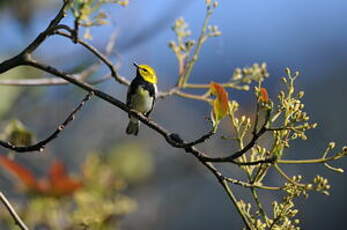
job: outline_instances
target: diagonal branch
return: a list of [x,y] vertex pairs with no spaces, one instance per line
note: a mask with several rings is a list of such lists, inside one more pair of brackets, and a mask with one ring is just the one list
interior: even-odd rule
[[[210,157],[193,146],[204,141],[214,133],[209,133],[203,136],[195,141],[191,142],[185,142],[176,134],[170,132],[142,114],[133,110],[130,110],[124,103],[117,99],[103,92],[84,82],[72,77],[72,76],[55,68],[51,66],[40,63],[34,60],[28,60],[25,64],[49,73],[62,78],[67,81],[77,86],[82,89],[94,94],[98,97],[114,105],[124,111],[139,119],[143,123],[164,137],[169,144],[174,147],[183,149],[187,152],[191,153],[196,156],[201,160],[207,162],[227,162],[236,163],[235,160],[238,157],[242,155],[252,148],[259,137],[267,131],[266,126],[270,112],[269,111],[264,124],[260,130],[253,137],[249,144],[247,145],[241,150],[230,156],[217,158]],[[248,165],[264,163],[270,163],[274,160],[271,158],[260,161],[244,163]]]
[[45,139],[33,145],[25,146],[16,146],[8,142],[2,141],[0,141],[0,145],[8,149],[10,149],[16,152],[25,152],[38,151],[42,152],[44,149],[46,144],[50,142],[54,139],[58,137],[59,133],[63,131],[66,126],[72,121],[76,118],[75,117],[76,113],[80,111],[81,109],[85,104],[91,97],[94,93],[89,93],[81,102],[70,114],[60,126],[50,135]]
[[227,194],[229,198],[232,202],[242,219],[244,223],[248,230],[250,230],[252,229],[252,225],[249,220],[240,207],[234,194],[230,187],[229,187],[227,178],[222,175],[222,173],[217,170],[212,163],[208,162],[205,162],[200,159],[195,155],[202,164],[216,177],[218,181],[221,185]]
[[22,51],[20,55],[26,54],[30,54],[42,44],[45,40],[51,33],[52,31],[60,22],[65,16],[65,11],[67,7],[73,0],[65,0],[63,5],[56,16],[54,18],[43,32],[40,33],[29,46]]
[[243,187],[246,188],[256,188],[265,190],[278,191],[282,189],[282,187],[278,187],[262,185],[261,183],[248,183],[244,181],[243,181],[228,177],[223,178],[228,182],[232,184],[238,185]]
[[68,81],[89,92],[94,94],[98,97],[116,106],[122,110],[126,112],[139,119],[143,123],[163,136],[168,143],[172,146],[178,148],[183,148],[187,152],[192,154],[206,167],[215,175],[217,179],[224,189],[228,196],[234,204],[240,214],[246,225],[248,229],[251,229],[250,224],[245,216],[242,212],[237,204],[237,201],[229,186],[228,187],[227,182],[223,175],[209,162],[204,161],[208,157],[204,153],[198,150],[193,146],[186,146],[182,145],[181,139],[173,138],[173,136],[179,137],[177,134],[175,135],[171,133],[167,130],[157,124],[142,114],[138,112],[132,110],[127,107],[124,103],[117,99],[97,89],[86,83],[73,78],[68,74],[58,70],[51,66],[40,63],[31,59],[27,60],[25,64],[44,71],[52,74],[62,78]]
[[[97,84],[102,82],[108,80],[116,75],[120,82],[122,82],[125,84],[129,84],[127,80],[123,77],[118,75],[114,67],[118,64],[113,65],[107,58],[113,50],[115,45],[116,34],[117,33],[113,32],[110,37],[106,45],[106,51],[104,55],[94,47],[82,41],[78,40],[79,44],[81,42],[83,46],[84,46],[101,60],[84,70],[80,73],[73,75],[80,80],[84,80],[88,78],[91,74],[95,72],[99,66],[100,63],[104,62],[108,66],[110,70],[112,75],[107,74],[99,79],[88,81],[89,84]],[[11,86],[57,86],[69,84],[69,82],[59,77],[54,78],[28,79],[14,79],[16,80],[8,79],[4,79],[0,80],[0,85]],[[58,24],[51,30],[63,29],[71,33],[74,31],[66,25],[62,24]],[[21,65],[23,65],[26,59],[31,59],[25,55],[23,59],[19,59],[13,62],[14,67]],[[2,66],[5,63],[0,63],[0,70]],[[53,33],[51,31],[50,35]]]
[[216,133],[214,129],[211,129],[209,132],[203,135],[199,138],[193,141],[189,142],[184,142],[177,133],[176,135],[175,133],[170,135],[170,138],[174,140],[176,143],[174,147],[179,148],[188,148],[188,149],[193,146],[200,144],[206,141]]
[[[88,43],[77,38],[75,41],[87,49],[97,57],[102,62],[108,67],[111,73],[115,80],[122,84],[127,86],[128,85],[130,84],[128,80],[118,74],[116,69],[112,62],[103,54],[94,47]],[[64,32],[58,31],[54,31],[53,34],[56,34],[70,39],[73,41],[74,38],[75,40],[74,36]]]
[[184,86],[188,81],[194,66],[198,59],[199,54],[203,44],[209,36],[206,33],[208,25],[208,23],[213,11],[213,7],[208,6],[207,8],[206,15],[204,19],[200,35],[199,36],[198,40],[193,53],[192,56],[188,62],[184,67],[184,71],[182,75],[180,75],[177,84],[178,87],[184,87]]
[[[241,206],[230,187],[228,183],[232,183],[253,189],[256,188],[262,188],[272,190],[281,190],[280,187],[263,186],[252,182],[248,183],[236,180],[226,177],[216,168],[212,162],[228,162],[240,165],[252,165],[265,164],[265,166],[274,166],[278,173],[286,179],[296,185],[302,185],[294,181],[283,172],[277,163],[291,163],[294,161],[278,161],[275,156],[269,158],[251,162],[239,162],[235,160],[242,156],[254,147],[259,138],[268,131],[274,131],[274,129],[267,128],[270,118],[271,110],[266,110],[266,115],[264,124],[258,129],[258,120],[259,104],[257,107],[256,118],[252,133],[252,137],[248,144],[236,152],[231,155],[223,157],[210,157],[205,153],[197,149],[195,146],[205,141],[215,134],[214,130],[210,131],[194,141],[188,142],[182,140],[178,134],[172,133],[140,113],[129,109],[126,104],[96,88],[76,76],[59,70],[52,66],[36,61],[31,57],[31,53],[37,49],[50,35],[59,35],[67,38],[76,43],[81,45],[98,58],[103,63],[107,66],[115,80],[124,85],[129,85],[129,81],[118,75],[115,65],[103,54],[93,46],[77,38],[78,28],[78,18],[75,22],[75,28],[73,29],[65,25],[59,24],[62,19],[65,15],[65,9],[73,0],[64,0],[64,4],[58,13],[45,30],[36,37],[33,42],[18,55],[1,63],[0,64],[0,74],[18,66],[25,65],[38,69],[56,76],[62,81],[71,83],[88,92],[88,94],[57,129],[49,136],[45,139],[33,145],[27,146],[16,146],[6,142],[0,141],[0,145],[17,152],[42,151],[46,144],[50,142],[57,137],[70,122],[74,119],[75,115],[91,97],[93,95],[117,107],[130,115],[135,117],[147,126],[162,136],[172,147],[179,148],[192,155],[214,175],[236,208],[245,224],[248,229],[253,229],[253,222]],[[212,11],[208,10],[201,34],[197,45],[191,58],[187,64],[185,71],[179,80],[178,85],[167,92],[161,93],[161,97],[172,95],[201,100],[209,102],[209,98],[203,95],[195,95],[186,93],[179,90],[181,88],[185,88],[192,70],[197,60],[202,45],[206,39],[207,22]],[[7,208],[20,228],[25,230],[28,229],[18,216],[2,193],[0,191],[0,198]],[[320,159],[314,163],[322,163]],[[328,161],[329,159],[324,156],[324,160]],[[337,156],[331,159],[336,159],[341,156]],[[198,87],[189,85],[191,88]],[[202,84],[202,88],[206,87]],[[64,30],[64,32],[58,30]]]
[[250,142],[243,148],[240,150],[229,156],[223,157],[215,157],[217,158],[210,157],[206,157],[204,160],[208,162],[234,162],[235,164],[235,159],[239,158],[240,157],[248,151],[253,148],[257,141],[267,130],[267,128],[266,127],[269,121],[271,112],[270,110],[265,111],[267,112],[264,123],[258,132],[254,133],[252,138]]
[[0,200],[4,205],[14,220],[17,226],[22,230],[29,230],[29,229],[26,225],[21,219],[14,209],[11,204],[6,197],[1,191],[0,193]]
[[0,64],[0,73],[3,73],[17,66],[22,65],[24,64],[25,60],[29,57],[30,57],[31,53],[41,45],[50,34],[52,29],[59,24],[59,23],[63,18],[65,16],[65,12],[66,8],[72,1],[73,0],[65,0],[62,7],[61,8],[58,13],[53,19],[44,31],[39,34],[21,53],[1,63]]

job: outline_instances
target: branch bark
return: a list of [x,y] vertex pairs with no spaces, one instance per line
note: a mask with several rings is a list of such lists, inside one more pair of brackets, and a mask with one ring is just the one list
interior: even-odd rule
[[1,191],[0,193],[0,199],[3,204],[6,208],[14,220],[17,226],[22,230],[29,230],[29,229],[21,219],[14,209],[11,204],[6,197]]
[[75,115],[80,111],[85,104],[91,97],[93,93],[91,92],[83,99],[79,105],[75,108],[58,128],[50,135],[45,139],[33,145],[25,146],[16,146],[8,142],[2,141],[0,141],[1,146],[16,152],[27,152],[38,151],[42,152],[44,149],[46,144],[47,144],[53,140],[53,139],[57,138],[59,134],[63,131],[68,124],[75,119]]

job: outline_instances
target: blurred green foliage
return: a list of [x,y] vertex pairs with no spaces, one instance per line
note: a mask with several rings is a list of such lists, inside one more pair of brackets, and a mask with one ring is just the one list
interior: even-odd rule
[[[99,9],[103,6],[108,3],[118,4],[122,6],[126,6],[128,4],[128,0],[76,0],[71,3],[70,8],[75,19],[75,25],[86,27],[98,26],[103,25],[108,23],[108,15],[103,11]],[[90,32],[89,28],[87,28],[84,34],[84,39],[93,39],[92,35]]]
[[19,146],[24,146],[31,145],[33,142],[33,133],[28,130],[21,121],[17,120],[11,120],[6,126],[3,132],[1,133],[0,138],[9,142],[14,145]]
[[149,177],[153,172],[154,168],[152,156],[148,150],[144,146],[140,144],[130,143],[125,143],[120,146],[113,149],[109,155],[110,157],[109,161],[111,165],[115,168],[117,173],[121,175],[128,183],[134,184],[139,183],[143,181]]
[[[0,117],[3,117],[8,111],[11,107],[12,105],[24,90],[24,88],[18,87],[12,88],[4,86],[2,86],[0,92],[1,103],[0,104]],[[38,71],[27,68],[16,68],[14,69],[3,74],[2,73],[2,78],[5,79],[7,78],[12,79],[16,79],[21,78],[24,76],[32,75],[34,72],[36,76],[39,76],[40,74],[36,75]]]
[[[118,229],[121,217],[137,209],[137,204],[134,200],[123,193],[130,182],[133,187],[140,183],[151,175],[153,171],[153,163],[150,152],[142,149],[140,145],[129,143],[114,147],[108,154],[103,154],[96,152],[88,154],[87,158],[81,167],[79,178],[83,186],[71,195],[62,196],[58,197],[49,195],[26,193],[26,201],[18,202],[11,201],[18,213],[23,219],[26,224],[32,229],[48,229],[57,230],[80,229]],[[6,212],[0,212],[1,223],[11,229],[17,229],[11,216]]]

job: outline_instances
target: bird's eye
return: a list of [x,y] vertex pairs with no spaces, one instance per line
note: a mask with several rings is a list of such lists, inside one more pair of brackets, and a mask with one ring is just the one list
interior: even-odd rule
[[146,72],[148,72],[148,70],[144,68],[143,70]]

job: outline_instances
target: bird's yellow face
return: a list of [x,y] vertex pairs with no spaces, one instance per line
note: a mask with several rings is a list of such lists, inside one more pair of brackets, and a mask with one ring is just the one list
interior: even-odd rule
[[146,81],[150,83],[155,84],[157,83],[157,78],[156,73],[154,69],[148,65],[144,65],[144,64],[139,65],[135,64],[138,70],[138,72],[142,78]]

